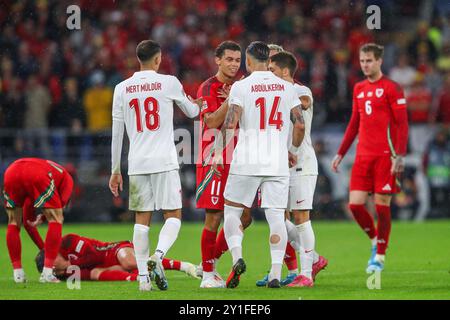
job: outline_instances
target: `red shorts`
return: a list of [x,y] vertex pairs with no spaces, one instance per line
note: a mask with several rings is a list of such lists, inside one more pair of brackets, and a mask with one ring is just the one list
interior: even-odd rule
[[110,245],[114,245],[113,247],[106,249],[107,247],[104,249],[106,250],[104,263],[100,266],[98,267],[105,268],[110,267],[116,265],[120,265],[120,263],[118,259],[117,258],[117,254],[120,249],[125,248],[134,248],[132,243],[129,241],[123,241],[118,243],[112,244]]
[[[8,167],[4,175],[4,206],[10,208],[23,207],[26,199],[32,202],[33,208],[50,208],[57,209],[65,207],[70,199],[73,187],[73,180],[69,173],[65,171],[55,173],[55,169],[48,165],[48,169],[45,165],[31,165],[25,162],[15,162]],[[54,174],[59,174],[58,179],[54,179]]]
[[229,174],[230,166],[226,164],[223,169],[219,166],[219,170],[221,173],[221,177],[218,177],[212,170],[212,166],[198,167],[197,166],[196,171],[197,189],[196,196],[197,208],[201,208],[215,210],[224,210],[224,199],[223,194],[225,187],[226,182]]
[[394,194],[400,192],[400,183],[396,176],[391,174],[390,169],[391,171],[392,161],[390,156],[358,156],[357,154],[352,170],[350,184],[350,191],[367,191],[372,193],[389,194]]

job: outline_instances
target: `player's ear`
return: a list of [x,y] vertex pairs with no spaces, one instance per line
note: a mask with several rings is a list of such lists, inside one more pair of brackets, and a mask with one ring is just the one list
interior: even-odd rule
[[215,62],[218,67],[220,64],[220,62],[221,58],[217,57],[215,57]]
[[162,60],[162,56],[161,53],[159,53],[155,55],[154,60],[155,65],[158,66],[160,65]]

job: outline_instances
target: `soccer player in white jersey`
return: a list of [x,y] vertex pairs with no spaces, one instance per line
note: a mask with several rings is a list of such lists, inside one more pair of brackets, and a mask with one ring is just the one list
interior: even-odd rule
[[318,255],[315,249],[315,236],[311,225],[310,216],[318,172],[318,165],[317,160],[311,139],[311,130],[313,114],[313,99],[311,90],[307,87],[296,83],[293,78],[297,68],[297,62],[295,57],[291,53],[284,51],[271,56],[270,60],[269,69],[276,75],[289,82],[294,84],[294,87],[302,103],[302,112],[305,123],[305,136],[297,154],[298,160],[296,165],[290,169],[290,179],[288,209],[292,214],[294,219],[295,225],[288,219],[286,221],[289,239],[299,253],[301,266],[301,273],[287,286],[294,287],[311,287],[318,272],[326,267],[328,263],[327,259]]
[[[304,133],[304,125],[300,107],[300,101],[292,85],[268,71],[269,49],[265,43],[258,41],[251,43],[246,51],[246,66],[251,75],[233,84],[229,97],[229,109],[221,132],[223,137],[216,140],[213,164],[215,170],[223,161],[222,149],[232,138],[236,127],[239,122],[239,137],[234,151],[224,195],[225,200],[224,225],[225,236],[233,259],[233,267],[226,282],[227,288],[235,288],[239,283],[241,274],[247,270],[242,255],[243,230],[240,218],[245,207],[251,207],[257,190],[261,188],[261,207],[265,209],[265,214],[270,230],[270,246],[272,265],[267,286],[271,288],[279,288],[283,258],[287,242],[287,233],[284,221],[284,210],[287,206],[289,182],[289,165],[296,165],[296,153],[303,139]],[[289,117],[293,123],[293,142],[288,151]]]
[[[125,127],[131,144],[128,156],[129,194],[129,209],[136,212],[133,240],[139,275],[139,290],[148,292],[152,289],[148,268],[155,273],[155,280],[159,290],[166,290],[168,285],[162,264],[162,260],[177,238],[181,223],[181,185],[178,171],[179,167],[174,141],[173,122],[173,101],[190,118],[196,117],[199,113],[200,100],[193,100],[185,95],[182,85],[176,77],[157,73],[162,59],[160,45],[152,40],[145,40],[138,44],[136,52],[141,69],[129,78],[118,84],[115,88],[113,102],[112,153],[112,173],[109,184],[111,192],[117,197],[123,188],[120,162],[124,131]],[[165,222],[160,232],[155,253],[149,259],[149,228],[152,211],[163,209]]]

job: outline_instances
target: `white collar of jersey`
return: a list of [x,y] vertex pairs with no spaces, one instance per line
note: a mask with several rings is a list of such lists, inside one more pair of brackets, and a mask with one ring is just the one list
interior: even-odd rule
[[274,74],[270,71],[253,71],[252,74],[256,73],[261,74]]
[[137,71],[133,74],[136,75],[138,75],[148,73],[156,73],[156,71],[152,70],[144,70],[142,71]]

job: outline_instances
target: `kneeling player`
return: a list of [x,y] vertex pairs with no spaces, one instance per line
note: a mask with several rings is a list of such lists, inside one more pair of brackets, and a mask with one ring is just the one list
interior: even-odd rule
[[[60,278],[65,278],[71,274],[68,269],[71,265],[80,267],[81,272],[81,280],[108,281],[136,281],[138,276],[136,258],[134,252],[133,244],[129,241],[109,242],[104,242],[74,234],[68,234],[63,237],[60,249],[57,257],[54,263],[54,270],[56,275]],[[197,278],[196,271],[196,266],[190,263],[181,261],[164,258],[162,262],[165,270],[177,270],[185,272],[188,275]],[[38,270],[42,270],[44,261],[44,253],[41,249],[35,260]]]

